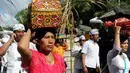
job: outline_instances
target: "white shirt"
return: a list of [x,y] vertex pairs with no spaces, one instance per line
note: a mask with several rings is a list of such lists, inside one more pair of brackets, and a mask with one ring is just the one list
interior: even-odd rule
[[91,40],[86,41],[83,45],[83,48],[81,52],[85,54],[86,54],[85,61],[85,65],[88,67],[93,68],[100,67],[99,58],[99,48],[98,44]]
[[[22,73],[27,73],[25,69],[22,68],[21,63],[22,63],[21,60],[21,56],[18,51],[17,48],[17,43],[15,42],[13,42],[9,47],[7,51],[7,56],[8,54],[7,59],[7,73],[19,73],[20,70],[21,72]],[[33,49],[32,47],[31,49]],[[35,49],[34,48],[34,50],[35,50]]]
[[2,66],[1,67],[1,73],[5,73],[4,70],[5,67],[7,67],[7,53],[4,53],[6,54],[2,56],[1,59]]
[[75,57],[74,64],[74,68],[78,69],[82,69],[82,65],[81,56],[81,52],[78,52],[82,50],[82,46],[78,45],[76,45],[72,50],[72,56]]
[[31,42],[30,43],[29,48],[33,50],[37,51],[36,44],[35,44]]
[[[0,71],[1,73],[6,73],[4,72],[4,67],[7,67],[7,53],[5,53],[3,56],[1,56],[1,63],[2,63],[2,66],[1,66],[1,71]],[[6,43],[9,40],[9,37],[6,37],[6,36],[2,38],[2,41],[0,42],[0,47],[2,47],[4,43]],[[3,42],[1,43],[1,42]],[[8,35],[7,35],[8,36]]]
[[0,41],[0,47],[3,46],[3,45]]
[[[123,58],[121,58],[121,56],[119,54],[121,50],[122,49],[118,49],[114,47],[113,49],[108,52],[107,57],[107,62],[109,70],[110,73],[123,73],[124,68],[125,64]],[[125,59],[126,63],[126,68],[125,73],[129,73],[130,67],[130,61],[128,59],[127,55],[124,53],[122,53]]]

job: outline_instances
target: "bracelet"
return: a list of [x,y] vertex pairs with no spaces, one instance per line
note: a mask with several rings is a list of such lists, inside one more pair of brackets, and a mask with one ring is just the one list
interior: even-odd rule
[[116,34],[120,34],[120,32],[115,32]]

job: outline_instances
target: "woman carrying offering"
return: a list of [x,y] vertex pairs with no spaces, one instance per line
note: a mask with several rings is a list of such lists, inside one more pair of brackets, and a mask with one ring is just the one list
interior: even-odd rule
[[113,49],[108,52],[107,57],[107,62],[109,70],[110,73],[129,73],[130,67],[130,62],[126,54],[124,53],[127,51],[128,47],[128,38],[125,36],[120,35],[120,31],[121,27],[119,26],[115,26],[114,29],[115,34],[114,37],[115,35],[114,41],[114,45]]
[[22,57],[23,63],[23,65],[29,68],[29,73],[64,73],[65,71],[64,59],[60,56],[57,54],[52,53],[52,50],[54,46],[55,42],[55,32],[56,34],[55,30],[54,32],[55,28],[39,28],[41,29],[37,29],[36,32],[36,37],[38,40],[39,47],[36,48],[39,48],[39,51],[37,51],[29,50],[29,43],[31,35],[31,31],[29,28],[28,30],[24,37],[22,38],[18,44],[18,50]]

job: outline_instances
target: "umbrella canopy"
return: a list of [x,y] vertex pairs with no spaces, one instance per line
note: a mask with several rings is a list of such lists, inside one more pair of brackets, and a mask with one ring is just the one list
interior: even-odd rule
[[116,15],[116,12],[113,10],[110,11],[99,17],[101,18],[101,19],[110,17]]
[[101,16],[99,18],[103,20],[103,21],[110,20],[114,20],[121,17],[125,17],[130,18],[130,9],[123,9],[119,7],[116,7],[112,9],[107,12]]
[[77,35],[81,35],[85,33],[90,31],[91,29],[91,27],[84,25],[79,25],[77,29]]
[[79,29],[82,31],[83,31],[87,32],[91,30],[91,27],[83,25],[79,25]]

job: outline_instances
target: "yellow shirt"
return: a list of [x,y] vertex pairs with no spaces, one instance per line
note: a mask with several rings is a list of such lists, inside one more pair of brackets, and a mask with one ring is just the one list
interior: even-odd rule
[[57,53],[58,54],[62,57],[64,57],[64,53],[65,51],[68,47],[69,46],[65,44],[65,46],[60,46],[58,47],[54,46],[54,48],[52,50],[53,53]]

